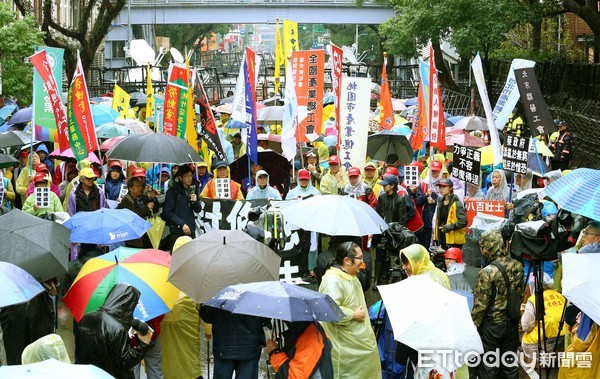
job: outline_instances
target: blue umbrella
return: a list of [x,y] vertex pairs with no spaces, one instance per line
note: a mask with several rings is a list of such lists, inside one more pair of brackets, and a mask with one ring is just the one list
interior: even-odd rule
[[0,298],[0,308],[15,304],[26,302],[30,300],[38,294],[44,291],[44,289],[42,285],[26,271],[16,265],[6,262],[0,262],[0,281],[2,284],[2,295]]
[[66,222],[63,225],[71,230],[71,242],[76,243],[92,243],[104,245],[140,238],[152,225],[129,209],[113,209],[103,208],[92,212],[78,212]]
[[0,122],[3,122],[17,110],[18,106],[15,104],[8,104],[10,105],[6,105],[0,109]]
[[458,116],[453,116],[446,119],[446,121],[450,121],[454,124],[455,124],[463,118],[466,116],[456,115]]
[[266,281],[228,286],[219,292],[203,305],[229,311],[233,313],[263,317],[293,322],[298,321],[322,321],[337,322],[345,315],[330,296],[306,288],[280,281]]
[[600,222],[600,170],[584,168],[579,168],[553,182],[541,192],[549,197],[561,207],[572,212]]
[[413,98],[408,99],[405,101],[405,105],[408,107],[409,106],[414,106],[418,105],[418,99],[417,97],[413,97]]
[[127,136],[132,134],[130,130],[124,126],[110,122],[111,123],[102,124],[96,128],[96,134],[97,138],[109,138],[121,136]]
[[101,105],[92,104],[91,107],[93,119],[95,125],[100,125],[108,123],[111,123],[115,121],[115,119],[119,117],[119,113],[115,110],[109,107]]
[[31,121],[32,120],[33,108],[32,106],[29,107],[20,109],[9,119],[7,123],[10,125],[25,123],[27,123]]
[[529,152],[528,155],[528,161],[527,166],[535,175],[542,176],[546,173],[550,171],[550,169],[546,163],[545,164],[544,158],[539,157],[539,155],[534,153]]
[[396,125],[393,127],[391,129],[392,132],[397,133],[403,135],[407,137],[410,135],[412,130],[410,126],[403,124],[399,124],[401,125]]

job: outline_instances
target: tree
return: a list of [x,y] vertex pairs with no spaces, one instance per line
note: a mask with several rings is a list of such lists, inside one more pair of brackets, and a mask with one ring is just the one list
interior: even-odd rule
[[[74,0],[80,6],[79,21],[73,28],[62,27],[52,16],[53,0],[43,0],[40,24],[41,30],[45,32],[44,43],[48,46],[65,49],[65,61],[67,74],[70,79],[75,69],[76,61],[76,53],[79,48],[83,68],[87,75],[99,46],[103,43],[113,21],[127,3],[127,0],[102,0],[92,1]],[[14,0],[16,7],[23,16],[33,15],[34,9],[30,0]]]
[[197,39],[201,41],[204,37],[210,37],[211,33],[215,33],[226,34],[230,29],[230,24],[198,24],[194,25],[184,24],[164,24],[162,25],[156,25],[156,35],[159,36],[169,37],[171,46],[176,48],[181,51],[184,51],[186,47],[193,48],[196,53],[200,50],[200,43],[196,44]]
[[393,53],[408,57],[416,56],[419,50],[431,43],[435,52],[436,66],[439,71],[439,80],[445,88],[456,89],[457,87],[445,62],[440,47],[441,40],[448,41],[455,46],[462,57],[468,57],[480,51],[484,66],[489,74],[489,57],[492,50],[499,46],[506,34],[517,21],[519,5],[516,0],[497,0],[491,1],[469,0],[390,0],[395,10],[396,15],[381,26],[381,32],[387,39],[384,43],[387,49]]
[[38,30],[35,21],[32,17],[27,17],[16,20],[16,15],[11,9],[10,4],[4,3],[0,3],[0,61],[2,65],[2,82],[3,94],[17,98],[20,105],[30,105],[32,98],[33,66],[24,64],[26,58],[34,53],[34,47],[42,44],[44,34]]
[[562,4],[565,11],[574,13],[586,22],[594,34],[595,42],[596,46],[595,51],[594,62],[600,62],[600,11],[597,0],[563,0]]

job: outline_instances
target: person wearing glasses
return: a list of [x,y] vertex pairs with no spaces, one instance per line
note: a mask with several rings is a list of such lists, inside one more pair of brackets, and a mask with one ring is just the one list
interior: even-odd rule
[[[586,228],[582,230],[582,234],[581,239],[582,245],[580,246],[584,247],[588,245],[596,244],[596,245],[600,244],[600,222],[596,221],[591,221]],[[596,246],[596,250],[599,248]]]
[[332,346],[331,355],[334,372],[334,378],[364,379],[381,377],[381,368],[376,340],[367,312],[367,306],[360,282],[356,276],[363,264],[363,252],[355,242],[343,242],[336,251],[336,257],[324,275],[318,291],[328,295],[338,304],[345,315],[339,322],[329,322],[321,324],[326,333],[331,339]]

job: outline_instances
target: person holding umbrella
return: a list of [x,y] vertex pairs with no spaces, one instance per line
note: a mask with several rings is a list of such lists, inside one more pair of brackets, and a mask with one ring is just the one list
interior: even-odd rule
[[[157,198],[155,189],[150,188],[147,194],[143,192],[146,188],[146,174],[144,168],[135,168],[127,183],[128,192],[121,200],[116,209],[128,209],[132,211],[142,218],[147,219],[160,209],[160,204]],[[126,241],[125,245],[129,247],[146,248],[152,248],[152,245],[147,234],[143,234],[142,238]]]
[[368,379],[381,377],[381,368],[376,340],[367,312],[367,308],[364,295],[359,281],[356,276],[363,264],[363,252],[357,244],[352,242],[341,243],[336,252],[336,258],[325,274],[319,287],[319,292],[329,295],[338,305],[345,315],[339,322],[331,322],[323,323],[323,327],[327,335],[331,336],[332,348],[331,354],[334,371],[334,378]]
[[194,183],[193,172],[189,165],[181,165],[177,171],[178,181],[175,181],[173,187],[167,191],[163,208],[162,216],[170,227],[170,233],[167,247],[169,251],[177,238],[186,235],[195,238],[196,225],[194,212],[200,212],[201,208],[198,198],[199,187]]

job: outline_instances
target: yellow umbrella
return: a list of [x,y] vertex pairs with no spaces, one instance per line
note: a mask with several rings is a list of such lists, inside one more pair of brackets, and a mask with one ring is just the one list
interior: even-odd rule
[[544,141],[536,139],[533,139],[536,141],[536,145],[537,153],[547,157],[553,157],[554,155],[550,149],[545,143]]
[[481,165],[493,165],[494,161],[493,149],[491,145],[487,145],[478,149],[481,153]]

